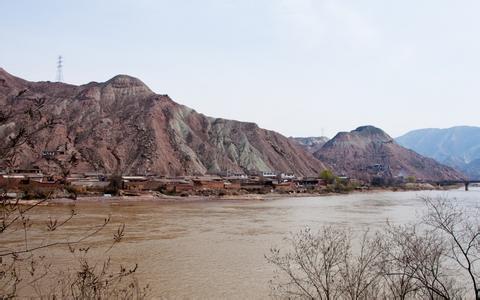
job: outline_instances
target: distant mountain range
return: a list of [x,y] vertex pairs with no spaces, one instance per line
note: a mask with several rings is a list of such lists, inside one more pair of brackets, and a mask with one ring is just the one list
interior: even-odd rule
[[[263,129],[252,123],[208,117],[174,101],[168,96],[154,93],[139,79],[125,75],[118,75],[105,82],[92,82],[79,86],[55,82],[30,82],[14,76],[0,68],[0,141],[0,169],[38,167],[48,173],[102,172],[116,174],[142,174],[151,173],[174,176],[227,172],[272,171],[294,173],[299,176],[315,176],[328,167],[337,173],[367,181],[376,176],[382,176],[388,178],[414,176],[419,179],[432,180],[459,179],[463,176],[454,170],[402,147],[384,132],[372,126],[364,126],[350,132],[340,132],[331,141],[324,137],[288,138],[276,132]],[[6,146],[16,142],[15,151],[5,152]]]
[[445,129],[436,129],[432,128],[415,130],[395,139],[399,144],[405,147],[413,150],[423,155],[433,158],[439,162],[453,167],[463,172],[471,178],[480,178],[480,127],[464,126],[458,126]]

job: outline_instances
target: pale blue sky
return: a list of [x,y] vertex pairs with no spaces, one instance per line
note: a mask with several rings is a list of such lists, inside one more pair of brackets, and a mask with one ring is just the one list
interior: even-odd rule
[[286,135],[313,136],[323,133],[328,136],[366,124],[373,124],[384,129],[394,137],[416,128],[462,125],[480,126],[480,1],[412,0],[395,1],[375,0],[242,0],[162,1],[144,0],[52,1],[0,0],[0,66],[15,75],[34,81],[55,79],[57,55],[62,53],[65,61],[64,78],[67,83],[82,84],[91,81],[105,81],[117,74],[128,74],[140,78],[156,92],[169,94],[175,101],[189,106],[207,115],[256,122],[262,127],[278,131]]

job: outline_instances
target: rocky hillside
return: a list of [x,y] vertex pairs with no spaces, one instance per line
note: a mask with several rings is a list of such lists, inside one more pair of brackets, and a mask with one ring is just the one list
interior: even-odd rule
[[321,149],[324,144],[329,140],[327,137],[323,136],[319,137],[290,137],[290,140],[291,139],[297,143],[310,153],[314,153],[320,149]]
[[441,163],[448,165],[462,171],[470,177],[475,178],[480,178],[480,127],[464,126],[458,126],[445,129],[421,129],[412,131],[396,139],[399,144],[405,147],[413,150],[421,154],[434,159]]
[[246,171],[251,170],[293,172],[299,175],[314,175],[324,168],[323,164],[292,141],[278,133],[259,128],[256,124],[208,117],[175,102],[166,95],[155,94],[141,80],[125,75],[119,75],[103,83],[93,82],[79,86],[48,82],[29,82],[13,76],[0,68],[0,137],[6,145],[18,140],[18,151],[6,153],[4,148],[0,153],[0,167],[25,167],[38,166],[50,172],[70,172],[93,171],[132,174],[154,173],[169,175],[200,174],[222,171]]
[[418,179],[433,180],[462,179],[463,175],[451,168],[438,163],[433,159],[424,157],[411,150],[406,149],[399,145],[388,135],[382,130],[372,126],[362,126],[350,132],[340,132],[332,139],[325,144],[321,149],[314,153],[315,157],[332,166],[336,173],[364,180],[370,180],[377,176],[385,178],[394,178],[400,176],[404,177],[413,176]]

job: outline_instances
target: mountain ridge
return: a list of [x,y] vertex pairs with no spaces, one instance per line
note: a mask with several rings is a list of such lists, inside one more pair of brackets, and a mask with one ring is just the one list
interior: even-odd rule
[[[276,132],[259,128],[256,124],[218,118],[208,117],[174,101],[167,95],[160,95],[153,92],[139,79],[126,75],[117,75],[104,82],[92,82],[78,86],[51,82],[30,82],[14,76],[3,70],[0,74],[0,104],[7,108],[20,112],[37,102],[42,102],[40,119],[54,118],[58,124],[53,128],[47,129],[36,136],[35,147],[24,145],[16,157],[18,166],[38,165],[52,172],[59,167],[54,159],[44,159],[41,151],[60,148],[70,156],[76,155],[76,165],[71,168],[70,172],[97,171],[138,174],[152,172],[164,175],[181,175],[213,173],[227,171],[247,172],[252,170],[265,171],[292,172],[301,175],[315,175],[326,167],[323,164],[286,137]],[[26,122],[28,117],[24,116],[8,128],[4,126],[1,131],[8,135],[22,122]]]
[[369,125],[365,126],[361,126],[349,132],[340,132],[333,138],[323,145],[321,149],[314,153],[315,157],[332,167],[335,172],[366,181],[370,181],[376,177],[388,178],[392,179],[396,178],[412,176],[420,180],[431,181],[439,180],[456,179],[460,180],[464,178],[462,174],[449,167],[443,166],[432,159],[424,157],[411,150],[402,147],[395,142],[393,138],[379,128]]
[[471,177],[476,178],[480,178],[480,168],[476,167],[479,163],[474,163],[476,159],[480,159],[480,127],[470,126],[456,126],[448,128],[429,128],[413,130],[397,138],[396,141],[400,144],[421,154],[434,159],[440,162],[453,167],[464,172]]
[[[347,174],[351,177],[368,181],[379,174],[390,178],[401,176],[415,176],[420,179],[462,178],[462,175],[450,168],[445,167],[412,151],[400,148],[391,137],[382,130],[373,126],[361,126],[349,132],[340,132],[330,141],[323,137],[297,138],[288,138],[274,131],[262,129],[255,123],[209,117],[171,99],[168,95],[156,94],[139,79],[128,75],[117,75],[104,82],[90,82],[81,86],[46,81],[32,82],[11,75],[2,69],[0,73],[0,106],[12,111],[15,117],[0,124],[0,139],[7,141],[18,133],[22,126],[32,129],[37,134],[30,140],[24,142],[15,156],[0,161],[0,168],[38,166],[50,173],[66,173],[90,171],[129,174],[143,174],[152,173],[169,176],[230,172],[271,171],[289,173],[294,173],[299,176],[317,176],[322,169],[331,168],[338,174]],[[40,130],[44,123],[49,125]]]

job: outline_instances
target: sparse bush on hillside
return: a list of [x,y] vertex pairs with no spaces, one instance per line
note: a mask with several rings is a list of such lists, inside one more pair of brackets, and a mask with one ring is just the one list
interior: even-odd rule
[[324,170],[320,172],[322,173],[319,174],[319,178],[323,180],[328,184],[332,184],[335,182],[336,178],[336,177],[331,170],[327,169]]
[[407,182],[410,183],[416,183],[416,177],[414,176],[408,176],[406,179]]

